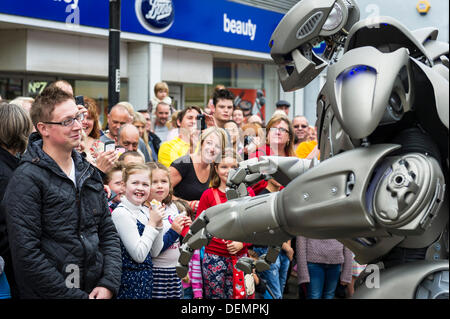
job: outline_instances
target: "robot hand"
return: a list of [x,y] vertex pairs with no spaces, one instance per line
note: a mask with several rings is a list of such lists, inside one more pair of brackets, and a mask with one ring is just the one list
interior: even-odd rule
[[267,156],[262,156],[259,160],[255,158],[240,163],[239,167],[234,170],[230,170],[228,178],[227,185],[229,188],[227,191],[227,196],[228,200],[246,196],[248,196],[247,187],[253,185],[262,180],[267,180],[273,178],[282,185],[285,186],[292,180],[303,173],[312,166],[317,164],[317,162],[305,159],[300,159],[291,157]]
[[[218,238],[229,239],[242,242],[249,242],[262,245],[280,245],[284,242],[292,238],[292,236],[281,229],[276,214],[276,200],[278,193],[270,193],[270,194],[253,197],[245,197],[228,201],[228,202],[210,208],[200,214],[200,215],[192,224],[189,231],[185,237],[181,249],[181,253],[177,267],[177,273],[179,277],[184,277],[188,270],[187,266],[192,255],[195,250],[207,245],[213,236]],[[244,260],[240,264],[243,270],[247,271],[254,266],[258,270],[266,270],[268,266],[262,264],[275,261],[278,254],[272,251],[254,264]]]
[[252,273],[253,268],[258,272],[266,271],[270,269],[270,265],[275,262],[281,250],[281,246],[269,246],[266,254],[262,254],[258,260],[254,260],[251,258],[243,257],[238,260],[235,267],[247,274]]

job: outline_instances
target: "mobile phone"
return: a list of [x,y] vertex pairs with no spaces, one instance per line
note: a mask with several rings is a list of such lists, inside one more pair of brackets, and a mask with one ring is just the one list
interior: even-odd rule
[[244,137],[244,146],[246,146],[253,142],[253,138],[251,136],[247,135]]
[[113,141],[108,141],[104,143],[104,152],[106,152],[110,151],[115,150],[115,142]]
[[197,117],[197,129],[201,131],[206,129],[207,128],[206,125],[205,115],[203,114],[198,114]]
[[81,105],[85,106],[84,97],[85,96],[75,96],[75,101],[76,105]]

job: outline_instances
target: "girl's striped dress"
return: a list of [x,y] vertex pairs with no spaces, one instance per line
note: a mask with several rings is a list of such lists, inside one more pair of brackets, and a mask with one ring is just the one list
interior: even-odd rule
[[164,244],[160,254],[157,257],[153,258],[153,284],[152,299],[182,299],[182,288],[181,279],[177,276],[176,267],[180,254],[179,250],[180,246],[180,235],[171,228],[173,220],[180,213],[174,203],[166,206],[166,215],[163,219],[163,240]]

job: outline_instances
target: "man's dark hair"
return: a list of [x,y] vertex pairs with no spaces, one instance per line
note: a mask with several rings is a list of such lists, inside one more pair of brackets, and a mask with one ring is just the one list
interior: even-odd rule
[[74,102],[74,97],[66,92],[55,86],[56,87],[48,87],[43,90],[41,94],[37,96],[35,100],[32,104],[30,111],[30,116],[32,120],[33,124],[37,130],[37,123],[47,121],[51,121],[51,115],[55,108],[55,106],[68,100],[73,100]]
[[234,102],[235,96],[232,92],[226,89],[224,89],[220,90],[214,91],[213,98],[213,103],[215,107],[217,104],[218,100],[222,99],[226,100],[230,100]]
[[197,106],[187,106],[181,111],[177,113],[177,122],[179,121],[181,124],[182,120],[188,111],[192,110],[196,110],[199,114],[202,114],[201,108]]

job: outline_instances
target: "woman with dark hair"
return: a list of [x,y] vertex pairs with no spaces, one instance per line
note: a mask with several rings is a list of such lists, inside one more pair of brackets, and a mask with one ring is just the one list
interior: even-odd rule
[[1,203],[9,180],[13,172],[18,166],[20,159],[15,155],[21,154],[25,151],[30,133],[32,132],[32,123],[27,111],[23,108],[17,105],[0,102],[0,118],[3,122],[0,126],[0,256],[5,260],[5,266],[3,276],[6,274],[7,279],[9,282],[13,298],[16,294],[15,287],[15,280],[12,265],[11,255],[9,245],[6,226],[6,213],[4,207]]

